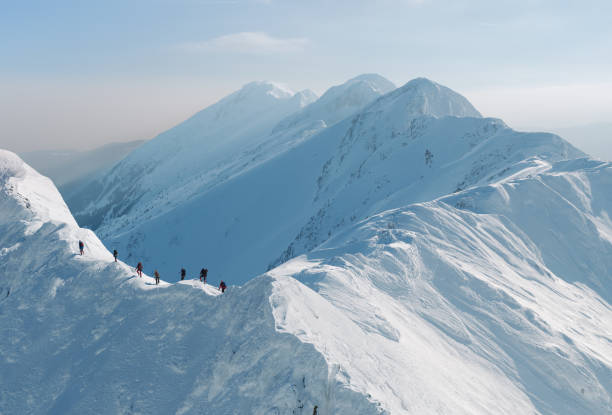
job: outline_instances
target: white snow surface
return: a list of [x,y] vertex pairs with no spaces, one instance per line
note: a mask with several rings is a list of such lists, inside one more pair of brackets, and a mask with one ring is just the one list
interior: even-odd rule
[[[116,238],[143,258],[146,272],[160,269],[163,281],[158,287],[148,275],[138,279],[132,266],[114,260],[93,232],[79,228],[53,185],[10,152],[0,151],[0,413],[110,413],[311,414],[316,404],[320,414],[612,414],[612,164],[590,159],[555,135],[515,132],[496,119],[482,118],[459,97],[430,81],[418,79],[371,102],[349,117],[314,134],[270,135],[272,142],[291,144],[201,193],[140,223],[118,222],[113,229],[126,232]],[[210,264],[209,284],[247,282],[241,286],[232,286],[224,293],[195,279],[196,263]],[[186,259],[192,259],[187,280],[173,283]],[[275,99],[289,96],[284,89],[266,86]],[[77,240],[86,241],[85,256],[78,255]],[[205,237],[192,237],[194,229],[205,229]],[[254,279],[269,264],[278,264]],[[452,100],[443,105],[439,93]]]

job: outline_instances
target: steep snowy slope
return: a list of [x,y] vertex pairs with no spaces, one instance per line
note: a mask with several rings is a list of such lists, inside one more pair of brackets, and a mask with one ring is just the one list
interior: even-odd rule
[[314,101],[316,97],[310,90],[295,93],[281,86],[268,82],[252,82],[236,92],[196,114],[184,122],[152,139],[126,157],[108,174],[103,176],[82,193],[71,196],[70,204],[80,222],[96,229],[105,217],[117,217],[139,208],[134,217],[153,210],[163,211],[197,193],[206,181],[201,178],[205,173],[214,176],[217,169],[230,163],[246,149],[257,146],[262,136],[266,136],[279,121]]
[[[378,75],[362,75],[330,89],[321,99],[315,101],[316,96],[307,90],[297,93],[287,100],[287,91],[268,83],[250,84],[178,126],[154,139],[149,146],[134,152],[113,173],[101,177],[84,191],[68,195],[67,201],[80,223],[97,230],[104,240],[113,230],[105,231],[106,226],[113,227],[118,218],[125,227],[134,222],[144,223],[150,218],[169,211],[189,200],[192,195],[204,193],[233,177],[246,171],[284,152],[320,131],[362,108],[376,98],[395,88],[392,83]],[[281,113],[269,108],[270,97],[279,98],[283,108],[289,110]],[[176,142],[185,149],[174,154]],[[216,145],[220,138],[226,143],[221,147]],[[293,113],[283,118],[284,112]],[[156,167],[161,162],[166,168]],[[241,139],[227,139],[236,136]],[[248,115],[255,111],[255,116]],[[133,166],[144,166],[137,169]]]
[[[329,372],[327,363],[312,345],[301,343],[296,337],[278,333],[269,297],[272,290],[271,278],[262,277],[243,288],[231,289],[222,296],[213,288],[194,281],[173,285],[163,282],[157,288],[150,277],[136,278],[132,268],[116,262],[91,231],[78,228],[51,181],[39,175],[12,153],[0,150],[0,392],[0,414],[24,413],[75,414],[160,413],[270,414],[311,413],[315,404],[329,413],[378,413],[376,405],[360,394],[354,392]],[[79,256],[75,249],[79,238],[86,243],[85,256]],[[338,401],[332,409],[333,399]]]
[[[282,315],[276,314],[281,329],[313,345],[340,368],[354,389],[371,395],[393,413],[485,413],[602,414],[612,412],[612,227],[612,209],[612,164],[583,159],[555,164],[542,163],[537,174],[533,168],[492,185],[473,188],[439,200],[383,212],[336,236],[311,253],[288,262],[269,272],[276,277],[275,287],[293,286],[296,294],[305,290],[289,277],[295,277],[334,305],[337,316],[328,327],[319,327],[315,316],[304,316],[302,304],[288,303]],[[384,379],[372,374],[385,373]]]
[[[232,288],[222,296],[196,281],[155,287],[149,277],[138,279],[127,265],[115,263],[93,234],[77,227],[53,186],[10,153],[0,151],[0,391],[0,413],[196,413],[311,414],[315,404],[321,414],[411,414],[434,413],[473,414],[595,414],[612,412],[612,309],[610,305],[612,258],[612,165],[581,159],[551,163],[539,158],[492,184],[473,187],[431,202],[385,211],[347,227],[312,252],[294,259],[239,288]],[[83,258],[74,251],[79,238],[88,244]]]
[[244,283],[257,274],[298,254],[311,250],[337,231],[374,213],[412,203],[430,200],[476,184],[492,182],[532,165],[537,166],[540,159],[553,161],[582,156],[580,152],[555,135],[518,133],[508,128],[499,119],[482,119],[463,97],[430,81],[418,79],[378,99],[356,114],[312,136],[273,158],[204,192],[166,213],[118,218],[99,230],[108,248],[117,247],[127,261],[134,263],[141,259],[154,263],[174,278],[178,278],[178,271],[182,266],[193,273],[204,265],[215,275],[237,283]]

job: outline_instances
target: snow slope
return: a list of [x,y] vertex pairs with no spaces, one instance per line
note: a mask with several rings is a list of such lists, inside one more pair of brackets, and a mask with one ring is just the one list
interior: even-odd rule
[[[300,342],[296,337],[277,332],[269,297],[272,290],[271,278],[263,277],[242,288],[231,288],[222,296],[213,288],[191,280],[174,285],[163,282],[157,288],[150,277],[137,278],[132,268],[116,262],[91,231],[78,228],[51,181],[39,175],[12,153],[0,150],[0,374],[0,413],[98,414],[103,413],[204,413],[227,414],[241,413],[270,414],[309,413],[315,405],[326,406],[330,395],[342,401],[335,407],[343,413],[377,413],[375,404],[329,375],[328,367],[322,356],[311,345]],[[85,256],[78,256],[76,248],[79,238],[86,243]]]
[[[381,211],[417,202],[427,201],[474,185],[494,182],[529,167],[537,169],[541,160],[553,161],[582,156],[580,152],[555,135],[514,132],[500,120],[481,117],[465,98],[431,81],[417,78],[402,87],[376,99],[353,115],[317,133],[292,143],[287,149],[208,188],[164,212],[152,211],[136,215],[130,214],[112,219],[98,230],[109,249],[117,248],[124,259],[134,264],[140,260],[152,262],[173,279],[178,279],[178,271],[183,267],[193,273],[205,265],[215,276],[240,284],[271,267],[312,249],[343,228]],[[326,95],[302,111],[307,120],[320,103],[326,108]],[[352,92],[352,80],[343,89]]]
[[[311,414],[315,404],[321,414],[411,414],[434,413],[473,414],[595,414],[612,412],[612,310],[610,306],[612,258],[612,164],[578,158],[556,161],[534,156],[509,173],[438,199],[380,212],[348,226],[305,255],[298,256],[241,287],[231,287],[223,296],[193,280],[155,287],[149,277],[138,279],[127,265],[115,262],[92,232],[78,228],[51,182],[24,165],[14,154],[2,151],[0,155],[0,331],[0,413],[196,413]],[[75,252],[77,239],[86,240],[86,255],[82,257]],[[536,148],[551,139],[534,136]]]
[[308,90],[294,94],[289,90],[269,82],[251,83],[172,129],[155,138],[149,143],[131,154],[110,174],[102,175],[86,189],[69,195],[67,201],[80,223],[97,230],[103,238],[114,233],[113,227],[119,220],[125,228],[133,222],[146,222],[149,218],[169,211],[189,200],[194,195],[203,193],[291,148],[302,141],[360,109],[376,98],[394,88],[393,84],[379,75],[363,75],[331,88],[320,100]]
[[318,122],[324,127],[332,125],[352,115],[379,97],[396,89],[395,85],[385,78],[376,74],[363,74],[347,81],[343,84],[332,87],[317,100],[297,113],[289,116],[280,122],[275,128],[277,132],[287,129],[299,127],[304,130],[308,130],[309,125],[314,127]]
[[287,304],[288,312],[278,316],[281,329],[315,345],[330,361],[344,369],[352,387],[381,401],[391,413],[501,413],[600,414],[612,412],[612,295],[612,248],[610,212],[611,206],[612,164],[583,159],[546,165],[540,174],[524,173],[489,186],[480,186],[438,200],[384,212],[352,227],[308,254],[290,261],[270,272],[282,284],[303,288],[289,277],[294,277],[315,291],[336,308],[332,327],[320,328],[314,319],[303,316],[303,304]]
[[105,217],[115,218],[137,209],[133,215],[138,217],[147,212],[157,211],[162,212],[198,193],[207,182],[207,176],[218,177],[220,166],[225,167],[244,151],[257,146],[261,137],[267,135],[280,120],[306,106],[317,97],[310,91],[295,93],[282,86],[269,82],[252,82],[213,105],[201,111],[182,123],[152,139],[131,153],[107,174],[103,175],[83,192],[72,195],[69,202],[79,221],[91,228],[97,228]]

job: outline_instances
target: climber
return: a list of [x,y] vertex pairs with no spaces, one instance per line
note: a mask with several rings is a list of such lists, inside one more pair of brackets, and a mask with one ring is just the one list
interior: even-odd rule
[[227,287],[224,281],[221,281],[219,286],[219,290],[221,290],[223,294],[224,292],[225,291]]
[[181,280],[184,280],[186,275],[186,271],[183,267],[180,272],[181,278]]
[[206,268],[202,268],[200,272],[200,281],[206,284],[207,274],[208,270]]
[[115,249],[114,248],[113,254],[115,262],[117,262],[118,251]]
[[160,280],[160,278],[159,274],[157,270],[154,271],[155,281],[156,285],[158,285]]
[[83,241],[79,240],[79,247],[80,255],[83,255],[84,251],[84,245]]
[[140,276],[138,277],[142,277],[142,274],[143,266],[142,262],[138,262],[137,267],[136,266],[137,274]]

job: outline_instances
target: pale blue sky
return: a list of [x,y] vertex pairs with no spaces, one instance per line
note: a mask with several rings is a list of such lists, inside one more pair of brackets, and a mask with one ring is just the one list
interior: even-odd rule
[[417,76],[425,76],[463,93],[483,114],[502,118],[515,128],[546,129],[612,121],[612,1],[498,0],[372,0],[336,1],[248,0],[48,1],[0,1],[0,147],[18,151],[62,147],[91,148],[106,142],[150,138],[251,80],[269,79],[283,83],[295,90],[310,88],[319,93],[360,73],[377,72],[399,85]]

